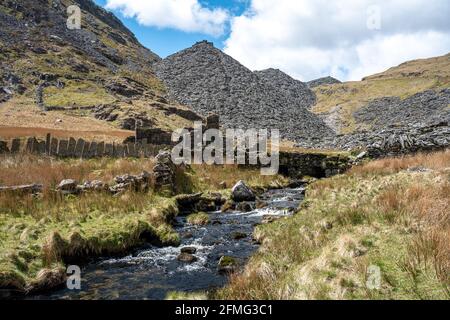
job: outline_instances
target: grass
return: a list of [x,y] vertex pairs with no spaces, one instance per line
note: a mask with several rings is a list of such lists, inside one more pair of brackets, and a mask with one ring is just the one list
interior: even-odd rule
[[[0,288],[10,287],[23,291],[35,282],[41,270],[58,270],[70,263],[78,263],[84,259],[97,256],[126,254],[129,250],[147,241],[160,245],[179,245],[179,235],[172,229],[171,223],[174,216],[178,214],[174,198],[152,191],[140,193],[130,191],[114,197],[107,193],[94,193],[77,196],[62,196],[52,191],[61,180],[69,178],[74,179],[81,183],[87,180],[101,180],[110,184],[115,176],[125,174],[137,174],[145,170],[151,172],[154,163],[153,159],[120,159],[66,160],[20,154],[13,156],[2,156],[0,160],[0,185],[17,185],[31,183],[40,183],[44,185],[44,191],[41,196],[0,194]],[[206,166],[193,166],[187,172],[177,169],[177,193],[187,193],[193,190],[205,192],[215,188],[215,184],[225,179],[231,188],[233,183],[241,179],[247,179],[255,186],[284,183],[288,180],[280,177],[261,177],[257,169],[243,169],[235,166],[222,168]],[[205,214],[200,214],[190,217],[192,223],[206,223]],[[228,189],[221,188],[221,192],[226,193]]]
[[[14,97],[13,99],[1,105],[0,110],[0,138],[5,139],[20,137],[36,136],[42,138],[48,133],[61,138],[67,138],[71,137],[92,140],[112,142],[121,142],[126,138],[133,135],[132,131],[121,130],[109,123],[89,117],[79,116],[74,116],[62,111],[42,112],[35,104],[33,98],[19,97]],[[63,120],[59,123],[57,120]]]
[[85,81],[81,82],[70,80],[65,83],[65,87],[61,89],[52,86],[44,89],[44,100],[46,106],[68,107],[73,106],[95,106],[101,104],[113,103],[116,99],[107,93],[105,89],[94,83],[90,83]]
[[210,166],[206,165],[193,165],[191,170],[187,174],[192,181],[192,187],[188,193],[202,192],[207,191],[221,191],[231,189],[235,184],[241,180],[245,181],[247,185],[255,189],[271,187],[279,187],[285,185],[289,182],[289,179],[281,175],[269,176],[264,176],[260,175],[259,169],[238,167],[237,165]]
[[200,293],[202,292],[196,293],[197,292],[191,293],[182,292],[172,291],[174,292],[169,292],[166,297],[166,300],[183,300],[187,301],[206,300],[207,298],[207,294],[205,293]]
[[37,156],[26,154],[18,154],[16,155],[4,155],[0,156],[0,184],[7,185],[15,185],[37,183],[43,184],[48,189],[53,189],[62,179],[74,179],[80,182],[88,180],[102,180],[107,183],[111,182],[115,176],[126,173],[133,174],[137,174],[145,170],[150,172],[155,162],[151,159],[113,159],[107,158],[88,160],[71,159],[63,160],[42,156]]
[[192,214],[187,217],[187,222],[190,224],[194,225],[203,226],[209,224],[210,221],[209,216],[208,214],[204,212],[202,212],[198,213]]
[[323,86],[314,88],[317,98],[317,104],[313,107],[312,112],[319,114],[325,114],[331,111],[339,105],[340,133],[350,133],[357,129],[357,124],[353,117],[353,113],[374,99],[385,97],[398,97],[405,99],[415,94],[429,89],[438,90],[448,87],[450,82],[449,55],[442,57],[412,61],[390,69],[383,73],[372,76],[357,82],[346,82],[346,83]]
[[[398,159],[386,159],[366,164],[355,168],[346,174],[316,182],[307,190],[307,198],[296,215],[256,229],[254,237],[263,243],[260,250],[251,260],[243,273],[232,276],[230,285],[218,292],[214,297],[224,299],[450,299],[450,249],[448,245],[450,234],[450,200],[448,196],[450,189],[450,151],[426,155],[420,155]],[[381,270],[380,286],[372,290],[367,286],[372,266]],[[433,170],[423,172],[405,170],[419,166],[427,167]]]

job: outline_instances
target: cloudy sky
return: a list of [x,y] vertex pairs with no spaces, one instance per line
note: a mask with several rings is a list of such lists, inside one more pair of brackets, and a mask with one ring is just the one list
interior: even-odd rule
[[363,77],[381,71],[408,60],[442,55],[450,52],[450,1],[446,0],[238,0],[219,1],[213,0],[96,0],[97,3],[116,13],[135,34],[144,45],[163,57],[190,46],[197,41],[207,39],[252,70],[259,70],[271,67],[278,68],[300,80],[308,80],[330,75],[343,80],[359,80]]

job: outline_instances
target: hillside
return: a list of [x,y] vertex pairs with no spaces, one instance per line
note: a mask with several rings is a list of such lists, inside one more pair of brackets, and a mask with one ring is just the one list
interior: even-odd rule
[[313,89],[317,97],[317,104],[313,107],[312,111],[322,117],[326,123],[340,133],[345,134],[363,130],[376,130],[391,125],[406,125],[448,118],[448,106],[450,99],[448,90],[444,90],[450,88],[450,54],[441,57],[407,62],[390,69],[385,72],[365,78],[361,81],[318,86]]
[[[219,114],[224,127],[235,128],[267,128],[280,129],[283,138],[294,141],[304,139],[318,139],[335,134],[318,117],[308,111],[306,107],[313,98],[307,87],[284,74],[277,71],[274,80],[270,74],[267,79],[267,72],[259,73],[254,73],[229,56],[217,49],[210,43],[204,41],[155,63],[155,74],[166,84],[170,97],[182,104],[190,106],[196,111],[203,115],[213,112]],[[292,96],[292,87],[300,86],[306,93],[309,100],[305,101],[302,96]],[[280,80],[287,84],[287,91],[278,86]]]
[[280,91],[282,91],[284,95],[294,102],[295,104],[304,108],[309,108],[313,106],[316,102],[316,98],[314,93],[309,88],[306,84],[302,82],[291,77],[285,73],[277,69],[265,69],[267,70],[257,71],[254,73],[263,81],[268,85],[276,87]]
[[[10,135],[18,128],[27,128],[69,131],[67,135],[81,131],[96,131],[100,135],[122,136],[127,134],[116,131],[133,129],[135,119],[139,119],[142,125],[160,127],[166,129],[190,125],[193,119],[198,119],[197,115],[186,108],[169,102],[164,98],[165,92],[163,85],[154,75],[150,65],[160,59],[157,55],[142,46],[131,32],[112,14],[97,6],[90,0],[60,0],[50,1],[44,0],[28,1],[1,1],[0,6],[0,19],[2,26],[0,33],[0,121],[4,134],[8,133],[7,127],[11,128]],[[77,4],[82,10],[82,30],[69,30],[66,26],[67,6]]]
[[[371,162],[355,167],[345,174],[316,182],[308,187],[305,201],[294,216],[281,219],[273,223],[258,226],[253,237],[263,245],[246,266],[243,272],[232,277],[229,285],[215,294],[214,298],[245,300],[355,300],[448,300],[450,296],[449,278],[450,262],[449,246],[450,226],[449,169],[450,151],[431,154],[420,154],[399,159],[385,159]],[[379,281],[371,288],[371,270],[379,270]]]

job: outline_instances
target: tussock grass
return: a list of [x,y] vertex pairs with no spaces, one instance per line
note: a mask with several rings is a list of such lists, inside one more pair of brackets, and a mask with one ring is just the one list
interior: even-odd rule
[[67,107],[72,106],[94,106],[98,104],[106,104],[114,102],[115,98],[107,93],[105,89],[94,83],[71,81],[67,81],[65,87],[61,89],[54,87],[47,87],[44,91],[44,101],[47,106]]
[[[450,235],[449,160],[447,151],[433,154],[408,157],[401,159],[384,159],[355,168],[346,174],[316,182],[307,190],[307,198],[296,215],[268,225],[257,227],[254,237],[263,243],[260,250],[251,260],[242,274],[233,275],[229,286],[218,292],[215,297],[229,299],[449,299],[450,255],[449,239]],[[381,286],[371,290],[366,284],[370,277],[369,269],[372,265],[381,269]],[[419,166],[426,167],[431,171],[412,171],[406,169]]]
[[187,217],[187,222],[193,225],[197,225],[201,226],[206,225],[210,222],[209,216],[208,214],[204,212],[202,212],[198,213],[192,214]]
[[[126,174],[138,174],[144,170],[151,171],[154,163],[154,159],[117,159],[65,160],[29,155],[1,156],[0,167],[0,185],[18,185],[32,183],[42,183],[44,187],[43,195],[36,197],[29,195],[0,194],[0,288],[11,287],[22,291],[29,285],[34,283],[42,269],[53,270],[64,268],[65,263],[77,263],[88,257],[122,254],[146,241],[161,245],[179,245],[179,236],[172,228],[171,223],[178,211],[174,199],[151,190],[144,193],[129,192],[116,196],[101,192],[84,194],[79,196],[62,196],[54,192],[54,188],[61,180],[69,178],[74,179],[81,183],[87,180],[101,180],[110,184],[115,176]],[[243,169],[236,166],[224,167],[204,166],[189,167],[187,171],[180,169],[176,172],[176,193],[204,192],[216,189],[225,193],[239,180],[244,179],[254,186],[285,184],[288,180],[280,176],[268,177],[260,177],[258,169]],[[204,214],[191,217],[192,222],[205,223],[208,216]],[[223,181],[227,182],[227,190],[219,183]]]
[[353,167],[350,171],[351,174],[364,175],[386,175],[393,174],[406,169],[416,169],[421,167],[436,170],[442,170],[450,167],[450,150],[438,153],[423,153],[412,156],[408,156],[395,158],[382,159],[370,162],[360,166]]
[[89,160],[70,159],[64,160],[56,159],[52,157],[45,157],[26,154],[19,154],[15,155],[0,155],[0,184],[5,185],[16,185],[32,183],[41,183],[47,188],[54,188],[62,179],[74,179],[80,182],[88,180],[101,180],[108,183],[112,181],[115,176],[127,173],[132,174],[138,174],[144,170],[151,171],[154,165],[154,159],[115,159],[105,158]]
[[251,168],[244,168],[237,165],[210,166],[208,165],[193,165],[191,171],[187,174],[191,177],[194,188],[191,190],[194,192],[227,190],[232,188],[235,184],[241,180],[245,181],[251,188],[278,187],[287,184],[289,179],[281,175],[269,176],[261,176],[259,169]]

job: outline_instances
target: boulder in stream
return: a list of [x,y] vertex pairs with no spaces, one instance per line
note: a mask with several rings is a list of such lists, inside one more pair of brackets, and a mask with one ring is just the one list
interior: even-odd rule
[[245,213],[253,211],[253,207],[251,203],[247,202],[242,202],[237,204],[236,209],[238,211],[245,212]]
[[235,202],[255,201],[256,197],[252,190],[246,185],[244,181],[241,180],[233,187],[231,191],[232,191],[231,196],[232,200],[237,201]]
[[177,260],[186,263],[193,263],[197,261],[198,260],[194,255],[187,253],[181,253],[177,258]]
[[191,254],[191,255],[196,253],[197,251],[198,250],[194,247],[184,247],[181,249],[181,253]]

